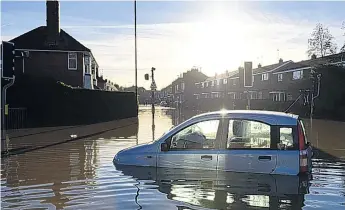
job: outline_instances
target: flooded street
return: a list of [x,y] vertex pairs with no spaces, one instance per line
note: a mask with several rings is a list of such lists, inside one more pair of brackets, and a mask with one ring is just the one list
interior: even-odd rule
[[[94,136],[12,156],[1,158],[1,203],[2,209],[171,209],[322,209],[345,209],[345,142],[345,123],[339,122],[317,120],[313,121],[313,133],[309,135],[309,141],[323,150],[314,160],[313,176],[311,180],[307,177],[262,175],[205,171],[196,171],[130,167],[116,168],[112,161],[114,156],[118,151],[131,146],[148,142],[158,138],[174,125],[178,124],[197,113],[182,113],[177,110],[157,107],[153,123],[151,110],[148,106],[140,108],[138,122]],[[306,128],[310,125],[306,119]]]

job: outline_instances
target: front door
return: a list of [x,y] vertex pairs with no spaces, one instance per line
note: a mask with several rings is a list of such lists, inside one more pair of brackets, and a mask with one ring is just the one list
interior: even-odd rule
[[169,146],[169,151],[162,151],[158,153],[158,167],[179,168],[194,169],[211,170],[215,170],[217,166],[217,154],[219,143],[221,140],[221,129],[220,120],[216,119],[217,120],[209,120],[198,122],[194,124],[188,126],[182,129],[167,139],[166,142]]
[[218,169],[220,170],[242,172],[265,173],[272,173],[276,167],[277,159],[277,151],[272,149],[274,144],[272,140],[274,136],[271,131],[272,126],[264,123],[255,121],[238,119],[231,119],[228,121],[227,130],[226,144],[224,144],[223,149],[219,150],[218,155]]

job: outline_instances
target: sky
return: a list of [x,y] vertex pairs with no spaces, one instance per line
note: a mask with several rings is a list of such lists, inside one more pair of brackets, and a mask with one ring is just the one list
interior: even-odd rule
[[[280,59],[298,61],[308,59],[307,55],[308,39],[314,27],[319,22],[327,26],[334,37],[339,50],[345,41],[344,30],[340,29],[345,19],[344,9],[345,2],[298,2],[224,1],[220,2],[212,1],[137,1],[137,8],[138,74],[138,85],[149,89],[150,82],[144,80],[144,74],[150,72],[151,66],[156,68],[155,75],[156,83],[159,89],[168,85],[182,73],[194,67],[200,68],[202,72],[210,76],[227,71],[232,71],[243,65],[244,61],[252,61],[255,67],[259,64],[266,65],[275,63]],[[100,71],[105,77],[122,86],[134,86],[134,10],[133,1],[94,1],[60,1],[60,27],[87,47],[91,49],[100,67]],[[39,26],[45,25],[46,18],[45,1],[1,1],[1,39],[7,41]]]

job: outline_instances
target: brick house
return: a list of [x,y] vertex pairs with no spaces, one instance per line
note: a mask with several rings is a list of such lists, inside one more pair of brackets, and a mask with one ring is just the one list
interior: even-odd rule
[[56,1],[46,1],[46,26],[41,26],[34,29],[9,41],[15,44],[16,51],[21,52],[27,52],[28,56],[21,58],[17,58],[15,64],[16,71],[15,74],[17,78],[23,74],[38,77],[50,77],[69,85],[84,88],[93,89],[97,84],[98,65],[90,49],[79,42],[65,31],[60,29],[59,14],[59,2],[55,0]]
[[174,103],[184,104],[184,106],[193,106],[195,102],[194,97],[194,95],[197,90],[195,83],[197,83],[201,81],[203,81],[208,77],[196,68],[192,68],[192,69],[188,71],[183,73],[180,77],[173,81],[171,85],[172,87],[172,92]]
[[103,78],[103,76],[96,76],[97,80],[97,84],[96,88],[101,90],[112,91],[119,91],[119,86],[112,82],[108,79]]
[[[257,68],[253,69],[253,87],[249,88],[245,88],[243,85],[243,68],[232,72],[223,74],[208,78],[204,81],[195,83],[195,87],[197,88],[194,99],[197,99],[198,103],[201,103],[206,100],[210,99],[214,100],[218,98],[223,98],[233,100],[247,99],[249,93],[249,98],[253,100],[291,101],[295,100],[298,98],[302,91],[308,91],[311,87],[310,73],[313,67],[320,65],[341,65],[345,66],[345,53],[340,53],[334,55],[297,62],[289,61],[284,62],[281,58],[278,63],[266,66],[262,66],[259,64]],[[227,95],[223,94],[227,91]],[[308,94],[307,98],[304,100],[308,100]]]
[[166,102],[170,105],[173,101],[172,86],[172,84],[171,84],[166,87],[162,89],[161,88],[160,95],[160,97],[159,95],[161,101],[165,101]]

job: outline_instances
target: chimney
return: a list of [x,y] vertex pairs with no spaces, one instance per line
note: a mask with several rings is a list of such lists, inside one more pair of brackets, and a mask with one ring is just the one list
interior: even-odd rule
[[262,66],[260,62],[258,65],[258,68],[261,68]]
[[279,60],[279,63],[283,63],[283,59],[281,57]]
[[317,57],[314,53],[311,57],[311,59],[316,59]]
[[59,1],[57,0],[47,0],[46,3],[46,24],[48,36],[48,41],[47,39],[49,45],[57,45],[58,43],[60,32],[59,13],[60,15],[59,5]]

